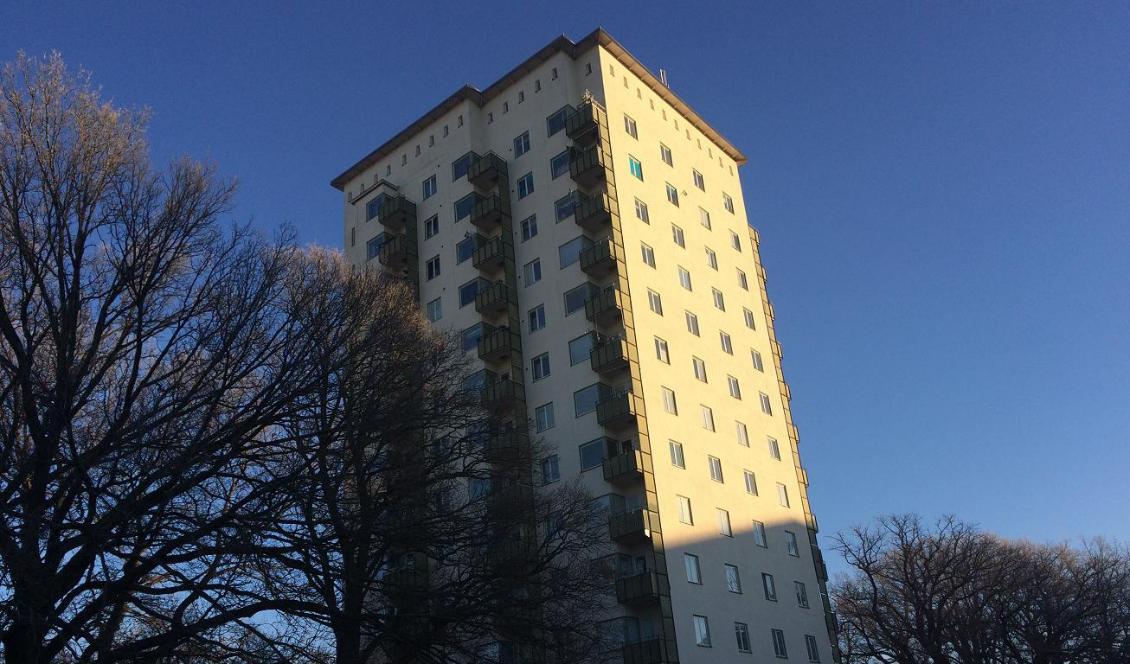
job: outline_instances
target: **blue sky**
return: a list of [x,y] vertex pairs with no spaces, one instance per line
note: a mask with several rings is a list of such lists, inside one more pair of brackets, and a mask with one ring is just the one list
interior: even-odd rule
[[1130,541],[1130,91],[1130,5],[1123,3],[871,3],[711,2],[626,5],[575,0],[567,3],[426,2],[384,3],[6,3],[0,7],[0,59],[58,49],[70,63],[91,69],[106,95],[123,105],[151,107],[153,152],[161,162],[185,154],[213,161],[242,184],[234,217],[269,228],[290,222],[308,242],[340,245],[341,199],[328,180],[465,82],[485,86],[562,32],[577,39],[601,24],[648,67],[668,69],[672,88],[751,158],[742,175],[750,221],[759,228],[804,457],[813,482],[811,499],[826,534],[886,512],[953,513],[1007,536],[1053,541],[1099,534]]

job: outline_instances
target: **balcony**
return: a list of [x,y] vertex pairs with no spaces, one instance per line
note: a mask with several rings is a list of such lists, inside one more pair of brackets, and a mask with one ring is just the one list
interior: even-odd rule
[[494,316],[505,312],[510,302],[510,292],[505,282],[497,281],[482,289],[476,294],[475,307],[478,313],[485,316]]
[[468,170],[467,177],[472,186],[482,189],[489,189],[498,185],[500,179],[504,184],[507,179],[507,167],[506,162],[494,153],[490,152],[473,161]]
[[378,259],[381,265],[390,270],[404,270],[414,258],[414,248],[410,247],[409,237],[405,234],[391,235],[386,233],[378,254]]
[[486,409],[495,413],[502,413],[513,409],[516,401],[524,398],[524,386],[510,379],[504,379],[489,384],[481,391],[481,405]]
[[511,429],[492,434],[488,440],[487,447],[488,454],[494,459],[511,459],[520,458],[528,449],[529,435],[523,432]]
[[479,338],[477,350],[478,358],[486,362],[495,362],[508,358],[512,352],[520,349],[520,337],[518,333],[505,326],[491,330]]
[[482,240],[473,255],[472,261],[475,268],[487,274],[495,274],[504,268],[507,259],[513,260],[513,244],[504,236],[499,236]]
[[586,188],[592,188],[597,186],[605,180],[606,171],[610,164],[610,159],[599,145],[593,145],[586,148],[570,148],[570,177],[580,186]]
[[634,483],[641,478],[643,465],[642,453],[638,450],[633,450],[632,452],[620,454],[604,459],[602,463],[604,479],[609,483],[616,484]]
[[579,258],[580,269],[590,276],[599,277],[604,277],[616,270],[616,263],[618,252],[610,237],[606,237],[596,241],[581,251]]
[[590,197],[577,191],[574,195],[576,200],[574,214],[576,223],[585,230],[594,233],[600,232],[606,228],[610,222],[612,205],[610,197],[605,193]]
[[628,391],[602,398],[597,404],[597,421],[602,426],[610,428],[623,428],[634,424],[637,413],[636,396]]
[[474,205],[470,219],[471,224],[485,231],[490,231],[499,227],[504,221],[509,219],[510,215],[508,205],[504,205],[498,194],[485,197],[479,197]]
[[381,204],[377,221],[390,230],[403,230],[408,220],[416,220],[416,205],[403,196],[386,196]]
[[622,316],[622,309],[624,297],[622,292],[615,285],[605,289],[587,301],[585,305],[586,318],[599,326],[608,326],[619,320]]
[[617,337],[613,337],[604,340],[590,351],[590,361],[593,371],[603,374],[618,372],[628,367],[629,359],[627,340]]
[[661,590],[661,581],[654,572],[649,571],[639,574],[620,578],[616,580],[616,591],[618,603],[628,605],[634,605],[658,601]]
[[430,570],[427,558],[421,553],[406,555],[403,563],[389,570],[384,578],[384,582],[390,595],[408,595],[419,594],[425,591],[429,583]]
[[664,641],[659,638],[654,638],[624,645],[621,651],[624,664],[664,664],[671,660],[665,655],[668,649]]
[[612,540],[623,544],[641,542],[651,537],[653,519],[657,515],[643,508],[614,515],[609,518],[609,532]]
[[580,145],[593,145],[599,138],[599,127],[606,124],[604,111],[590,100],[580,105],[577,109],[566,118],[566,134],[571,140]]

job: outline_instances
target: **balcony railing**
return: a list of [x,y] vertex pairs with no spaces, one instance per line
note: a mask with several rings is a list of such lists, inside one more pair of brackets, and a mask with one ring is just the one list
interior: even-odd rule
[[627,368],[629,361],[628,345],[625,339],[614,337],[605,340],[594,347],[590,352],[590,361],[592,369],[599,373],[614,373]]
[[497,281],[482,289],[476,294],[475,305],[476,311],[482,315],[489,316],[497,315],[506,311],[510,301],[510,291],[505,282]]
[[493,152],[489,152],[471,163],[467,175],[467,179],[472,185],[481,189],[488,189],[498,184],[500,180],[505,183],[507,176],[507,166],[505,161]]
[[634,450],[628,453],[623,453],[604,459],[602,463],[604,480],[614,484],[623,484],[637,481],[642,475],[643,464],[642,453],[638,450]]
[[620,578],[616,580],[616,591],[618,603],[631,605],[658,601],[661,590],[661,580],[652,570],[639,574]]
[[386,236],[379,250],[378,259],[381,265],[390,270],[400,270],[405,268],[413,257],[414,252],[410,246],[410,242],[408,236],[404,234],[393,235],[385,234]]
[[612,428],[622,428],[634,424],[638,409],[635,395],[629,392],[624,392],[611,395],[600,400],[597,404],[597,421],[602,426]]
[[500,327],[490,331],[479,338],[477,350],[478,357],[483,361],[494,362],[508,358],[512,353],[520,348],[520,335],[508,327]]
[[570,174],[573,180],[579,185],[586,188],[593,188],[605,180],[606,170],[611,163],[607,153],[603,151],[599,145],[593,145],[586,148],[570,148]]
[[499,459],[513,459],[521,456],[528,447],[529,437],[525,432],[514,430],[507,430],[493,434],[488,438],[487,451],[492,458]]
[[389,570],[384,578],[384,582],[390,595],[418,594],[423,592],[429,584],[430,568],[427,558],[422,554],[412,554],[406,557],[405,562]]
[[471,214],[470,223],[478,228],[488,231],[496,228],[510,217],[509,206],[504,204],[501,198],[497,195],[477,198]]
[[574,214],[576,223],[587,231],[595,233],[607,228],[611,218],[612,202],[610,197],[605,192],[595,196],[588,196],[579,192],[575,192],[575,209]]
[[403,196],[386,196],[381,205],[378,215],[378,222],[391,230],[403,230],[408,220],[416,219],[416,205]]
[[[624,645],[621,651],[624,664],[664,664],[671,660],[665,655],[668,649],[664,641],[658,637]],[[672,646],[671,651],[675,652]]]
[[474,252],[472,260],[475,268],[488,274],[495,274],[504,267],[507,258],[513,259],[513,244],[503,236],[498,236],[482,241]]
[[656,515],[644,508],[612,515],[609,520],[609,535],[615,541],[621,543],[629,543],[641,541],[649,538],[653,529],[652,523]]
[[611,325],[621,318],[624,298],[622,292],[617,287],[613,286],[605,289],[587,301],[585,307],[587,319],[601,326]]
[[524,386],[510,379],[501,379],[484,387],[481,394],[481,403],[484,408],[496,413],[504,412],[513,408],[516,400],[524,399]]
[[617,250],[610,237],[598,240],[588,247],[582,250],[579,256],[579,262],[581,270],[592,277],[604,277],[616,269]]
[[590,100],[583,103],[572,113],[566,117],[566,135],[576,143],[583,145],[591,145],[599,139],[599,127],[606,124],[603,111]]

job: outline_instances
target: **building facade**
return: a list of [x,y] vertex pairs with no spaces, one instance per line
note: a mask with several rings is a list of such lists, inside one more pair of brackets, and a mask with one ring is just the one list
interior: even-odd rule
[[351,263],[391,271],[413,282],[427,316],[436,326],[462,332],[464,350],[478,357],[484,404],[511,427],[542,439],[548,449],[535,483],[546,485],[576,476],[609,510],[609,546],[617,560],[615,631],[622,633],[624,662],[833,661],[834,622],[826,594],[826,576],[783,374],[756,231],[747,222],[737,171],[746,158],[601,29],[576,42],[560,37],[485,90],[464,87],[332,181],[344,196],[344,246]]

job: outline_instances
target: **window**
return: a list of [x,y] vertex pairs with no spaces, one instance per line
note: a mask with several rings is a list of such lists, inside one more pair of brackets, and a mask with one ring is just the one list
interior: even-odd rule
[[689,291],[693,290],[690,273],[684,267],[678,266],[678,274],[680,285],[685,289]]
[[719,531],[720,534],[727,537],[732,537],[732,532],[729,513],[727,510],[716,508]]
[[712,480],[720,483],[724,483],[721,461],[718,457],[712,456],[708,456],[708,463],[710,475]]
[[753,367],[760,372],[764,372],[763,360],[761,354],[757,350],[751,349],[751,355]]
[[532,172],[520,177],[517,182],[518,199],[522,199],[534,192],[534,181]]
[[553,403],[549,402],[535,408],[535,414],[536,432],[542,432],[554,428],[555,424],[554,411]]
[[666,195],[669,202],[677,207],[679,206],[679,197],[678,190],[674,186],[669,183],[666,183]]
[[541,467],[542,481],[543,485],[549,484],[560,480],[559,460],[557,455],[552,455],[542,460]]
[[672,228],[673,240],[675,243],[677,245],[685,248],[685,242],[684,233],[682,228],[676,225],[672,224]]
[[698,320],[696,315],[686,310],[685,314],[687,331],[696,336],[700,336]]
[[748,278],[745,272],[740,269],[736,270],[738,279],[739,286],[744,290],[749,290]]
[[641,251],[643,262],[650,267],[654,268],[656,267],[655,260],[655,256],[653,248],[645,243],[641,243]]
[[465,196],[456,201],[453,208],[454,210],[455,222],[457,223],[463,219],[471,216],[473,212],[476,200],[473,193]]
[[761,409],[765,414],[772,415],[772,410],[770,400],[768,395],[764,393],[759,393]]
[[426,279],[429,280],[433,279],[439,276],[441,272],[440,261],[440,256],[434,256],[426,262],[425,266],[426,268]]
[[523,265],[523,275],[526,288],[541,280],[542,274],[540,259],[535,259]]
[[804,583],[799,581],[794,581],[794,588],[799,608],[809,608],[809,605],[806,587]]
[[633,156],[629,155],[629,167],[631,175],[643,182],[644,178],[642,164],[638,159]]
[[775,656],[778,658],[787,659],[788,656],[783,631],[779,629],[771,629],[771,634]]
[[696,644],[701,647],[712,647],[710,638],[708,618],[700,615],[693,615],[693,620],[695,632],[695,636]]
[[550,375],[550,361],[548,353],[542,353],[531,360],[531,366],[533,381],[537,381],[545,378]]
[[697,357],[692,357],[693,371],[696,378],[697,379],[702,382],[708,382],[708,380],[704,361]]
[[693,170],[692,173],[693,180],[696,187],[705,192],[705,186],[703,174],[696,170]]
[[734,622],[735,633],[738,651],[744,653],[751,653],[752,651],[748,625],[746,623]]
[[669,147],[664,144],[660,143],[660,148],[661,158],[663,162],[670,166],[673,166],[673,157],[672,152]]
[[783,484],[777,482],[777,491],[779,504],[784,507],[790,507],[790,504],[787,487]]
[[523,242],[535,237],[538,233],[536,215],[532,215],[520,222],[521,236]]
[[732,214],[735,212],[732,198],[727,194],[723,193],[723,201],[725,209]]
[[743,473],[746,492],[751,495],[758,496],[758,492],[755,474],[748,470],[744,470]]
[[770,601],[777,601],[777,597],[773,575],[766,573],[762,573],[763,588],[764,590],[765,598]]
[[701,411],[702,427],[707,430],[714,431],[715,429],[714,421],[711,407],[700,404]]
[[631,136],[638,139],[637,126],[635,120],[629,116],[625,114],[624,121],[625,131]]
[[482,283],[480,279],[474,279],[459,286],[459,293],[460,307],[462,307],[475,302],[476,296],[480,289]]
[[740,252],[741,250],[741,244],[740,237],[732,231],[730,232],[731,240],[731,247]]
[[700,224],[708,230],[712,228],[711,223],[710,215],[708,211],[700,207],[699,210],[700,220]]
[[456,263],[460,264],[472,258],[477,244],[475,237],[469,234],[464,239],[457,243],[456,248]]
[[471,350],[477,348],[478,344],[483,332],[483,323],[478,323],[463,330],[461,334],[462,346],[462,350],[466,352]]
[[728,385],[730,396],[736,399],[741,399],[740,385],[738,379],[733,376],[728,376]]
[[540,304],[528,311],[528,320],[530,333],[543,329],[546,325],[546,316],[544,306]]
[[454,161],[452,164],[452,180],[455,181],[466,175],[475,156],[473,152],[468,152]]
[[774,438],[770,437],[767,439],[768,449],[771,457],[776,460],[780,461],[781,459],[780,449],[778,441]]
[[685,524],[693,525],[693,514],[690,499],[687,497],[681,495],[677,497],[679,505],[679,521]]
[[635,213],[638,219],[639,219],[645,223],[650,223],[647,205],[637,197],[634,202],[635,206]]
[[368,201],[366,205],[366,221],[370,221],[378,216],[384,200],[384,196],[380,195]]
[[574,214],[576,206],[576,197],[571,193],[555,201],[555,218],[558,223]]
[[596,410],[596,405],[608,388],[599,383],[596,383],[574,392],[575,417],[580,417]]
[[654,337],[654,342],[657,359],[666,364],[670,364],[668,345],[666,341],[658,337]]
[[736,566],[729,564],[724,564],[727,590],[732,593],[741,594],[742,592],[740,577],[738,568]]
[[669,449],[672,465],[679,468],[685,468],[685,461],[683,448],[682,444],[676,441],[669,440]]
[[530,144],[529,131],[524,132],[513,140],[514,156],[516,158],[520,157],[530,151]]
[[586,243],[586,237],[579,236],[564,244],[559,246],[559,260],[560,268],[563,269],[574,263],[578,262],[581,253],[585,247]]
[[659,315],[663,315],[661,298],[660,294],[648,288],[648,297],[650,310]]
[[785,537],[788,554],[794,557],[799,557],[799,549],[797,537],[794,532],[785,530]]
[[705,250],[707,258],[707,263],[709,267],[715,270],[718,270],[718,265],[717,256],[715,252],[707,246]]
[[746,325],[749,329],[754,330],[756,329],[755,321],[753,312],[749,309],[743,308],[743,311]]
[[552,136],[565,128],[566,118],[569,113],[573,110],[572,107],[567,105],[547,117],[546,121],[547,127],[547,135]]
[[580,458],[580,466],[582,471],[588,470],[597,467],[601,465],[604,454],[604,442],[602,438],[582,444],[579,448]]
[[684,560],[687,579],[689,583],[702,585],[701,572],[698,555],[684,553]]
[[754,540],[756,545],[763,548],[767,548],[767,539],[765,526],[762,522],[754,520],[753,523]]
[[673,390],[663,386],[662,391],[662,398],[665,411],[672,414],[678,414],[676,396]]
[[384,233],[369,240],[366,244],[366,248],[367,260],[371,260],[372,258],[377,257],[384,242]]
[[584,307],[586,303],[592,295],[592,286],[587,282],[568,291],[564,294],[565,308],[566,317],[567,316]]
[[438,234],[439,230],[439,224],[438,215],[433,215],[424,221],[425,235],[425,240]]
[[435,175],[433,175],[423,181],[422,186],[422,199],[428,199],[437,192],[437,179]]
[[587,333],[570,341],[568,345],[571,366],[588,361],[593,347],[593,334]]
[[717,289],[712,289],[713,299],[714,305],[717,309],[725,311],[725,305],[723,295],[721,291]]
[[749,447],[748,431],[746,425],[742,422],[735,420],[737,441],[742,447]]
[[564,150],[551,158],[550,162],[551,170],[551,179],[556,179],[561,176],[569,173],[569,163],[570,163],[568,150]]
[[721,348],[725,353],[733,355],[733,351],[731,338],[729,334],[723,331],[719,331],[720,338],[720,342]]
[[442,318],[442,305],[441,298],[437,298],[426,303],[426,313],[427,319],[431,322],[436,322]]
[[809,662],[819,663],[820,661],[819,651],[816,638],[814,635],[805,635],[805,641]]

